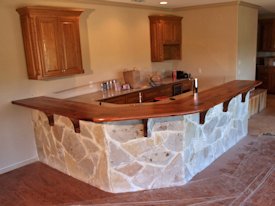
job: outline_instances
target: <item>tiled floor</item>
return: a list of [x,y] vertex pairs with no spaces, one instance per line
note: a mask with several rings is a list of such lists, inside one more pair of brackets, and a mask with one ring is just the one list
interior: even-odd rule
[[180,206],[185,205],[254,205],[256,206],[275,205],[275,137],[263,136],[261,137],[249,137],[244,140],[236,147],[231,150],[229,154],[225,155],[200,174],[195,177],[191,182],[184,186],[180,187],[141,192],[129,194],[122,194],[107,198],[82,201],[76,203],[82,205],[88,204],[95,205],[148,205],[165,206],[176,205]]
[[99,190],[60,173],[39,163],[33,164],[0,176],[0,205],[70,205],[117,206],[121,205],[134,206],[180,206],[189,205],[196,206],[201,205],[222,206],[226,205],[263,206],[271,206],[275,205],[275,135],[275,96],[268,98],[268,108],[263,112],[251,118],[249,126],[249,136],[244,139],[206,169],[195,177],[185,186],[155,190],[134,193],[114,194],[110,194]]
[[249,126],[249,134],[252,135],[258,136],[264,134],[269,135],[267,134],[274,135],[275,135],[275,95],[269,95],[268,98],[267,105],[267,109],[259,114],[255,115],[250,119]]

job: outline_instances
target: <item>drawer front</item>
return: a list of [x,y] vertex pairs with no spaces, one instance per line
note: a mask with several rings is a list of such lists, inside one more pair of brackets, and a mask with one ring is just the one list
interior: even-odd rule
[[126,98],[126,100],[124,101],[127,101],[125,102],[129,104],[132,103],[139,103],[139,94],[140,93],[137,92],[133,93],[126,95],[125,99]]
[[152,88],[154,89],[147,90],[143,92],[142,97],[143,101],[147,101],[151,102],[149,101],[154,101],[154,98],[160,96],[159,88]]
[[160,93],[159,96],[164,96],[171,97],[173,93],[172,92],[172,86],[170,85],[164,85],[166,86],[162,86],[160,89]]

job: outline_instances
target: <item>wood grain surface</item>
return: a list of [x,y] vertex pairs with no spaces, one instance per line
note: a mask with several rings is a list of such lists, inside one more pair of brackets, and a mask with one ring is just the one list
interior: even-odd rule
[[105,122],[126,120],[156,118],[162,117],[183,115],[195,113],[200,113],[208,110],[216,105],[226,102],[239,94],[244,94],[262,83],[260,81],[238,80],[232,81],[204,91],[198,93],[197,99],[193,95],[185,96],[173,100],[155,103],[129,104],[112,106],[112,104],[104,104],[95,103],[91,104],[73,101],[69,100],[59,99],[43,96],[13,101],[12,103],[45,112],[47,114],[55,114],[65,116],[75,120],[83,120],[97,122]]

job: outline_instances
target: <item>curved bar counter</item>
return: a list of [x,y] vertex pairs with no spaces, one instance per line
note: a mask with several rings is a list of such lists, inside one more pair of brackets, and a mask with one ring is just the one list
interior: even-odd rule
[[[205,168],[247,134],[249,91],[259,85],[260,81],[240,81],[236,80],[201,92],[197,96],[189,93],[180,95],[174,98],[154,103],[148,103],[121,105],[116,105],[94,101],[90,103],[77,101],[77,97],[69,99],[59,99],[47,97],[39,97],[15,101],[12,103],[34,109],[33,118],[37,148],[40,161],[67,174],[90,184],[103,190],[115,193],[167,187],[183,185],[189,181],[192,177]],[[148,129],[149,138],[144,135]]]
[[[246,93],[260,84],[260,81],[253,81],[235,80],[198,93],[198,97],[196,98],[191,94],[187,96],[185,95],[175,100],[165,101],[161,103],[149,104],[150,103],[117,105],[116,107],[111,106],[108,104],[92,102],[90,103],[92,104],[48,97],[38,97],[14,101],[11,103],[42,111],[48,114],[55,114],[69,117],[70,119],[81,120],[96,122],[104,122],[128,120],[132,120],[153,118],[182,115],[205,112],[216,105],[230,101],[234,97],[240,94],[246,95]],[[121,112],[117,112],[119,108]]]

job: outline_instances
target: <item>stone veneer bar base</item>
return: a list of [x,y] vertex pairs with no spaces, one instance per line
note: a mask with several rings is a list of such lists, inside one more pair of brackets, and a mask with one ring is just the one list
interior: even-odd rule
[[188,115],[154,119],[149,119],[148,124],[148,132],[152,137],[143,137],[143,125],[141,121],[128,121],[101,123],[102,124],[85,121],[80,121],[80,134],[75,133],[71,121],[66,117],[55,115],[54,118],[55,123],[54,126],[49,126],[47,118],[45,114],[36,110],[33,111],[33,120],[35,131],[37,149],[40,161],[80,180],[106,191],[114,193],[125,192],[130,192],[149,189],[160,188],[183,185],[189,181],[192,177],[205,168],[247,134],[248,118],[248,109],[249,95],[247,95],[245,103],[241,103],[241,94],[231,100],[227,112],[223,112],[223,104],[220,104],[209,110],[206,116],[205,124],[199,124],[199,113]]

